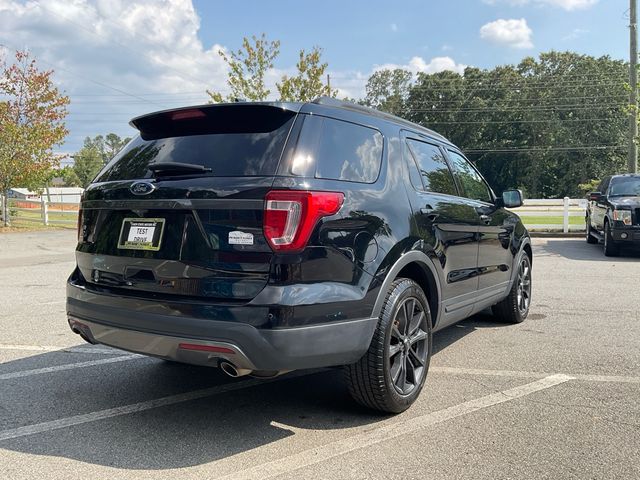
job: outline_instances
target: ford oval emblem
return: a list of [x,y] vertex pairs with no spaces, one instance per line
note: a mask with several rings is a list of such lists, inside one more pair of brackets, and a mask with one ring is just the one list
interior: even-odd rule
[[151,193],[155,189],[155,185],[149,182],[145,181],[138,181],[133,183],[130,187],[130,191],[135,195],[146,195]]

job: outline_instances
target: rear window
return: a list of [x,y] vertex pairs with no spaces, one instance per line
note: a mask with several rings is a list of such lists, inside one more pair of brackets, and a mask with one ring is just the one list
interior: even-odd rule
[[640,177],[617,177],[612,179],[609,189],[609,196],[640,196]]
[[195,113],[190,117],[184,114],[176,117],[174,112],[163,113],[139,120],[136,124],[142,134],[131,142],[100,172],[95,181],[100,182],[153,177],[148,167],[152,163],[172,162],[202,165],[212,170],[205,175],[218,176],[271,176],[275,174],[288,135],[294,120],[295,112],[264,106],[218,106],[207,108],[188,110]]
[[351,181],[351,182],[372,183],[376,181],[380,170],[383,148],[383,136],[377,130],[348,122],[317,116],[306,116],[302,128],[295,152],[291,161],[290,174],[304,176],[312,176],[316,178]]

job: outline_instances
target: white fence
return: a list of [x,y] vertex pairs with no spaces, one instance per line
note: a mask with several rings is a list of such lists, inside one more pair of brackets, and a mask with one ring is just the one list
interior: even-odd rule
[[[524,206],[511,210],[520,216],[529,230],[534,231],[549,231],[554,232],[561,231],[565,233],[585,231],[585,223],[584,221],[587,204],[587,199],[571,199],[566,197],[563,199],[528,199],[524,201]],[[581,220],[576,220],[578,216]]]
[[[586,199],[571,199],[567,197],[563,199],[526,199],[523,206],[512,210],[520,216],[527,227],[530,231],[569,232],[584,231],[585,225],[583,220],[585,215]],[[49,201],[47,195],[42,195],[41,200],[8,199],[8,206],[10,222],[16,224],[36,224],[66,226],[75,226],[77,222],[77,216],[79,205],[77,194],[57,194],[54,201]],[[4,210],[0,207],[0,221]],[[578,216],[581,220],[570,220]]]
[[42,195],[40,200],[13,198],[6,199],[4,196],[0,196],[0,222],[4,223],[5,202],[7,202],[7,208],[10,225],[26,226],[35,225],[44,225],[65,226],[72,227],[76,226],[79,206],[78,195],[74,193],[66,194],[62,193],[58,193],[53,196],[52,201],[49,201],[47,195]]

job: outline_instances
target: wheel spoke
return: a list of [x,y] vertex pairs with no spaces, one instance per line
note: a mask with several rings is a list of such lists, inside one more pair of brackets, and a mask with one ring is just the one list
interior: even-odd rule
[[391,333],[393,337],[397,339],[400,343],[402,340],[403,336],[396,325],[393,325]]
[[405,323],[404,334],[408,336],[410,329],[410,325],[412,320],[413,314],[415,307],[415,301],[412,297],[404,303]]
[[409,349],[410,363],[415,366],[422,367],[424,366],[424,362],[418,355],[416,351],[412,348]]
[[398,343],[390,345],[389,352],[389,356],[390,360],[392,358],[399,353],[402,349],[402,343]]
[[422,323],[425,317],[425,313],[421,310],[420,309],[419,314],[413,316],[412,320],[410,324],[410,327],[408,335],[411,337],[418,329]]
[[407,381],[407,364],[406,366],[407,361],[406,356],[403,356],[401,360],[401,372],[399,380],[400,381],[400,385],[398,385],[400,389],[403,393],[405,392],[405,388]]
[[415,334],[410,337],[410,343],[412,346],[418,342],[426,339],[428,334],[424,331],[420,329]]
[[401,356],[400,358],[396,358],[395,363],[394,361],[391,367],[390,371],[393,383],[398,386],[398,382],[401,375],[403,369],[402,366],[403,360]]

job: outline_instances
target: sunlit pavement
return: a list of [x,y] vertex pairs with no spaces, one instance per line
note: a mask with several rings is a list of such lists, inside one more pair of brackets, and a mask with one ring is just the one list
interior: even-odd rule
[[0,477],[9,479],[84,478],[124,479],[141,478],[279,478],[298,479],[321,478],[420,478],[640,478],[640,254],[632,252],[618,259],[605,258],[601,246],[587,245],[583,239],[534,239],[534,301],[528,321],[516,326],[495,324],[489,314],[477,316],[435,335],[432,366],[425,389],[415,406],[399,416],[382,416],[359,408],[349,399],[338,369],[293,373],[268,382],[251,379],[231,380],[217,370],[172,364],[84,343],[68,330],[64,310],[64,282],[73,267],[74,231],[0,234]]

